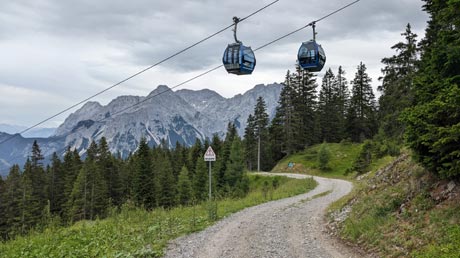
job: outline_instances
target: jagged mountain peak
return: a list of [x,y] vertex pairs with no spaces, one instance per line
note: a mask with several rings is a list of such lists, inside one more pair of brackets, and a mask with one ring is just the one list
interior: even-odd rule
[[[224,138],[228,122],[234,122],[238,128],[238,132],[242,137],[246,124],[247,118],[253,111],[258,97],[262,96],[267,104],[267,111],[272,118],[283,86],[279,84],[273,85],[259,85],[243,94],[239,94],[231,98],[225,98],[214,91],[208,89],[198,90],[180,90],[175,92],[165,85],[160,85],[147,96],[119,96],[105,106],[93,101],[87,103],[66,118],[64,123],[57,129],[54,137],[41,139],[39,143],[45,154],[53,150],[63,154],[67,146],[77,149],[81,155],[85,154],[87,149],[92,141],[98,141],[104,136],[107,140],[111,153],[120,152],[123,157],[136,150],[141,137],[145,137],[150,145],[158,145],[164,139],[172,148],[178,142],[184,145],[193,145],[197,138],[203,141],[207,138],[211,138],[215,133]],[[27,157],[33,139],[17,138],[21,143],[20,147],[15,148],[14,153],[24,153],[24,161]],[[13,147],[4,144],[5,148],[0,154],[0,159],[7,160]],[[127,108],[136,105],[134,108]]]

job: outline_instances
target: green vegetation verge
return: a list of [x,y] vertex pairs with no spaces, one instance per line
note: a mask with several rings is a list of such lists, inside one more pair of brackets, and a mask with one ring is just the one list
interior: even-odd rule
[[442,180],[429,173],[411,159],[407,152],[384,168],[376,172],[372,172],[362,177],[352,194],[332,206],[330,215],[332,220],[337,220],[337,214],[349,212],[347,218],[343,221],[336,222],[340,237],[373,253],[383,257],[460,257],[458,249],[460,245],[460,191],[456,180]]
[[[324,177],[344,179],[352,180],[356,177],[358,172],[354,171],[353,166],[358,157],[364,144],[352,143],[344,141],[340,143],[326,143],[312,146],[301,152],[289,156],[283,159],[274,167],[273,172],[293,173],[297,173],[321,176]],[[379,168],[390,162],[393,158],[389,156],[377,157],[374,154],[366,171],[374,171]],[[326,169],[320,169],[319,158],[318,156],[322,145],[325,145],[330,154]],[[290,162],[294,163],[293,167],[289,167]]]
[[[92,221],[81,221],[70,227],[49,227],[41,233],[31,233],[27,236],[0,244],[0,257],[120,257],[161,257],[168,241],[182,235],[201,230],[211,225],[215,222],[209,215],[209,205],[205,203],[194,206],[174,208],[169,210],[159,209],[147,211],[126,203],[119,211],[112,209],[112,214],[107,219]],[[316,182],[311,179],[294,179],[283,177],[266,177],[255,175],[250,175],[250,192],[246,197],[239,199],[227,199],[217,201],[217,217],[222,218],[245,208],[269,201],[288,197],[307,192],[316,186]]]

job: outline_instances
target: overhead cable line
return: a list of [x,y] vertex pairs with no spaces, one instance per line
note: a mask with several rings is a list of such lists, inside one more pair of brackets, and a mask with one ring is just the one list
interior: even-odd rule
[[[188,83],[203,76],[208,74],[224,66],[223,64],[222,64],[208,70],[187,80],[154,95],[147,97],[141,101],[136,103],[121,110],[111,115],[111,117],[126,111],[139,105],[155,97],[165,93],[171,91],[176,88]],[[324,16],[317,20],[311,22],[295,30],[273,40],[254,49],[254,52],[264,48],[277,42],[298,32],[308,27],[313,25],[315,23],[325,19],[339,12],[360,1],[361,0],[357,0],[350,3]],[[97,123],[108,118],[103,118],[96,121]]]
[[[18,135],[16,134],[22,134],[44,123],[49,121],[54,118],[86,102],[124,83],[163,63],[181,54],[202,43],[212,38],[230,28],[236,24],[232,23],[224,28],[208,36],[177,52],[138,72],[118,82],[103,90],[96,93],[61,111],[39,122],[0,142],[0,145],[12,139]],[[275,0],[261,8],[244,17],[238,21],[241,22],[266,9],[281,0]]]
[[[216,70],[217,70],[225,65],[219,65],[202,73],[193,77],[174,86],[151,96],[147,96],[145,99],[116,112],[112,114],[108,117],[104,117],[100,119],[94,122],[100,122],[106,119],[114,116],[124,112],[137,106],[153,98],[163,94],[183,85],[195,80]],[[311,26],[315,23],[325,19],[343,10],[360,1],[361,0],[357,0],[350,3],[330,13],[295,30],[277,38],[271,41],[256,48],[254,51],[258,51],[283,39],[304,29]],[[9,163],[21,157],[18,156],[7,162]],[[6,141],[2,141],[1,144]]]

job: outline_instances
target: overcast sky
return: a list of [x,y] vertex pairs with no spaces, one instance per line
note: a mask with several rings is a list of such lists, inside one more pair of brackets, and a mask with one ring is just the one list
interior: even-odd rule
[[[244,17],[273,0],[250,1],[246,0],[221,1],[213,0],[130,0],[87,0],[73,1],[51,0],[0,0],[0,123],[30,126],[131,75],[231,24],[233,16]],[[424,2],[417,0],[362,0],[355,5],[317,24],[317,41],[324,47],[327,57],[326,69],[331,67],[335,73],[339,65],[343,65],[349,80],[353,79],[359,61],[365,62],[376,89],[382,66],[380,60],[395,53],[389,48],[403,39],[400,34],[404,30],[407,23],[411,23],[414,32],[422,38],[428,17],[421,9]],[[310,40],[313,31],[309,28],[256,52],[257,67],[251,76],[228,75],[223,68],[179,88],[196,89],[209,88],[228,98],[247,91],[257,84],[266,84],[283,81],[286,71],[294,69],[297,51],[302,41]],[[222,54],[227,44],[233,41],[233,35],[230,29],[183,54],[94,99],[103,104],[120,95],[139,95],[144,96],[161,84],[172,87],[221,63]],[[245,44],[255,48],[292,31],[352,1],[336,0],[321,1],[305,0],[281,0],[269,8],[239,24],[237,37]],[[68,112],[43,126],[57,127],[66,117]],[[317,75],[321,78],[325,69]]]

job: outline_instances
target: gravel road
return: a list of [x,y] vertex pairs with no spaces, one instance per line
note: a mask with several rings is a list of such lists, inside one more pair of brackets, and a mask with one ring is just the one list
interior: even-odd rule
[[[271,257],[275,258],[288,257],[360,257],[351,250],[341,244],[324,232],[324,223],[323,216],[328,205],[351,191],[352,183],[342,180],[313,177],[319,183],[316,188],[310,192],[293,197],[270,202],[242,210],[218,222],[214,225],[202,231],[176,239],[169,243],[165,256],[169,258],[187,257],[214,258],[235,257],[248,258],[255,257],[260,258]],[[293,174],[279,174],[281,175],[296,178],[305,178],[305,175]],[[312,197],[325,192],[329,193],[324,196],[313,198]],[[272,173],[266,175],[277,175]]]

